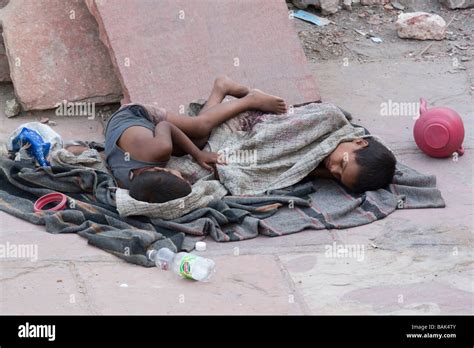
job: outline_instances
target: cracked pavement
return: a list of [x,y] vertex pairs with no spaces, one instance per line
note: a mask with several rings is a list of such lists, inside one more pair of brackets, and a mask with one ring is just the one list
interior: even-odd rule
[[[195,283],[181,279],[172,273],[130,264],[87,244],[86,240],[76,235],[52,235],[43,229],[0,212],[1,243],[38,245],[38,261],[34,262],[24,259],[0,259],[0,312],[4,314],[473,314],[473,260],[472,256],[473,208],[473,92],[472,61],[468,70],[454,74],[448,73],[451,62],[448,58],[435,61],[412,61],[401,59],[375,59],[371,62],[353,63],[343,69],[338,61],[311,63],[324,100],[333,102],[354,114],[354,121],[363,125],[387,141],[401,161],[424,173],[435,174],[446,204],[444,209],[398,210],[386,218],[367,225],[345,230],[308,231],[278,238],[259,237],[253,240],[233,243],[215,243],[207,238],[208,250],[200,254],[216,261],[217,273],[210,283]],[[430,106],[441,105],[455,108],[463,117],[466,129],[465,145],[466,153],[457,160],[428,158],[418,150],[412,138],[413,119],[409,117],[380,117],[380,103],[389,99],[396,101],[415,101],[422,96],[427,99]],[[67,123],[59,118],[55,129],[67,139],[102,140],[100,121],[85,122],[81,119],[70,118]],[[326,252],[332,244],[360,247],[358,257],[332,257]],[[0,132],[3,138],[16,126],[27,121],[28,116],[9,119],[0,114]],[[1,86],[0,103],[12,95],[11,87]]]

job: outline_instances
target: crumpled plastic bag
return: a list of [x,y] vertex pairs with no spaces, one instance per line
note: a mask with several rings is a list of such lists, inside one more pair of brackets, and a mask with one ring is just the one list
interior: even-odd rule
[[49,153],[56,150],[63,148],[63,141],[60,135],[57,133],[50,127],[39,122],[30,122],[21,125],[11,133],[8,139],[7,146],[9,151],[16,153],[15,160],[22,160],[24,159],[29,160],[34,158],[41,166],[49,166],[47,159]]

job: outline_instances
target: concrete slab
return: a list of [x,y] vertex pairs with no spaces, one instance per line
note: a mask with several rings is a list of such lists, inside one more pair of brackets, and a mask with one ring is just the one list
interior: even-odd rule
[[[283,255],[279,256],[295,283],[312,314],[473,314],[472,265],[472,255],[469,249],[465,248],[456,252],[450,247],[431,247],[392,251],[371,248],[363,244],[338,244],[363,251],[346,257],[336,256],[332,253]],[[310,267],[300,267],[303,263]]]
[[24,110],[39,110],[53,108],[64,99],[70,102],[112,103],[120,100],[121,88],[113,70],[107,51],[99,39],[97,24],[82,0],[47,0],[39,2],[34,0],[21,0],[11,2],[3,8],[0,23],[3,27],[3,35],[16,95]]
[[167,1],[144,0],[136,3],[125,0],[105,1],[88,0],[87,4],[97,20],[101,31],[101,38],[108,47],[122,84],[126,102],[130,101],[156,104],[175,112],[185,112],[182,106],[197,98],[208,96],[214,79],[218,74],[226,74],[237,81],[283,97],[291,104],[319,99],[317,88],[309,69],[302,49],[290,20],[285,1],[248,0],[242,1],[215,1],[205,0],[197,2],[181,0]]
[[95,314],[91,309],[90,299],[87,292],[77,275],[74,264],[70,261],[58,262],[49,262],[9,261],[1,260],[0,265],[1,269],[0,288],[1,295],[0,310],[3,315],[13,314],[17,315],[26,314],[57,314],[70,315]]
[[260,255],[225,257],[215,258],[218,271],[210,283],[200,283],[182,279],[171,272],[161,271],[156,268],[139,268],[116,259],[112,262],[94,262],[60,261],[52,263],[41,261],[34,264],[24,261],[3,261],[0,265],[4,270],[0,283],[3,291],[1,309],[3,314],[33,314],[37,313],[52,314],[168,314],[295,314],[303,312],[297,298],[288,284],[276,258],[272,256]]
[[463,117],[465,129],[465,147],[472,148],[474,143],[474,102],[473,93],[474,79],[472,71],[474,67],[474,62],[467,62],[465,71],[455,69],[453,65],[453,59],[445,58],[440,58],[435,61],[417,61],[413,59],[379,60],[362,64],[355,61],[343,62],[330,62],[322,64],[311,64],[312,69],[318,81],[324,81],[321,91],[323,101],[333,102],[351,112],[355,118],[353,122],[365,125],[374,134],[380,135],[393,149],[413,152],[418,149],[413,138],[413,128],[417,115],[398,115],[394,112],[385,116],[382,112],[382,108],[386,107],[395,111],[394,107],[390,108],[388,103],[392,105],[404,103],[418,111],[415,105],[421,96],[428,101],[429,107],[438,106],[444,106],[453,108]]

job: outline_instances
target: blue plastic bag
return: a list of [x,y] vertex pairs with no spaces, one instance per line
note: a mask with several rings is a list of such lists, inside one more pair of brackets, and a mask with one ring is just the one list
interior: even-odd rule
[[39,133],[34,130],[24,127],[21,131],[12,141],[12,150],[15,152],[19,151],[25,144],[30,144],[30,146],[27,150],[28,154],[36,159],[40,166],[45,167],[50,166],[49,162],[46,159],[49,153],[51,146],[50,142],[45,142]]

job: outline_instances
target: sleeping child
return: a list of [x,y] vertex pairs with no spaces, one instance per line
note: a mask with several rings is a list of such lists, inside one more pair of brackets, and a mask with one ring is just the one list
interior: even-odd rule
[[[173,114],[155,106],[138,104],[123,105],[111,118],[106,126],[105,137],[105,149],[106,161],[119,186],[128,189],[131,197],[138,200],[153,203],[161,203],[186,196],[191,192],[191,184],[183,178],[180,172],[165,167],[171,156],[191,155],[200,166],[212,172],[215,164],[222,164],[218,153],[202,151],[213,129],[228,120],[243,112],[250,110],[259,110],[269,114],[282,114],[287,112],[287,105],[283,99],[236,83],[226,76],[219,76],[215,81],[211,94],[198,116],[194,117]],[[354,192],[362,192],[386,187],[392,180],[395,170],[396,158],[384,145],[370,138],[358,138],[351,141],[341,142],[320,164],[310,175],[329,177],[335,179]],[[225,103],[221,103],[228,94],[236,99]]]

